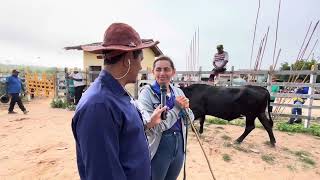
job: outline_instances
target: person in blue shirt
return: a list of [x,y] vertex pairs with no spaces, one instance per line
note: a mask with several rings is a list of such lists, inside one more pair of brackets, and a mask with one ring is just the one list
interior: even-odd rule
[[143,54],[142,49],[156,45],[159,42],[142,43],[139,34],[129,25],[122,23],[114,23],[109,26],[104,35],[104,40],[101,45],[91,46],[82,46],[83,49],[92,53],[103,54],[104,58],[104,68],[92,84],[83,95],[78,104],[72,122],[72,129],[75,140],[78,170],[81,180],[151,180],[151,162],[147,139],[144,130],[153,127],[161,122],[160,115],[167,107],[157,108],[145,125],[140,111],[134,100],[128,92],[124,88],[127,83],[136,83],[138,74],[141,69],[141,62],[143,59]]
[[12,75],[7,78],[6,81],[6,92],[11,98],[11,99],[8,111],[9,114],[14,114],[18,113],[14,111],[13,112],[15,104],[17,103],[19,107],[24,114],[27,114],[28,112],[24,106],[21,99],[19,95],[20,95],[21,91],[25,92],[24,87],[21,80],[18,76],[19,75],[19,71],[15,69],[13,70],[12,71]]
[[[297,123],[301,123],[302,121],[302,119],[297,115],[302,115],[302,108],[294,107],[291,112],[292,113],[292,117],[289,119],[288,123],[290,124]],[[306,98],[296,97],[294,97],[293,100],[293,104],[298,105],[303,105],[305,102]],[[299,87],[301,88],[297,88],[295,91],[296,94],[308,94],[309,88],[310,87]],[[299,77],[296,82],[298,83],[302,83],[304,79]]]

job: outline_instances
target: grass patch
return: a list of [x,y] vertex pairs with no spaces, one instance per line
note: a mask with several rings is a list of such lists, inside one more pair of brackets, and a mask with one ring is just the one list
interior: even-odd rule
[[65,99],[59,98],[56,99],[56,98],[52,100],[50,104],[51,107],[54,108],[58,108],[67,109],[73,111],[77,108],[76,107],[74,104],[70,103],[68,103]]
[[232,147],[232,144],[229,142],[224,142],[223,146],[224,144],[224,147]]
[[[310,134],[319,137],[320,140],[320,124],[312,124],[311,123],[310,128],[304,128],[304,125],[302,124],[288,124],[287,122],[279,121],[274,121],[274,129],[285,132],[288,132],[288,135],[294,135],[294,133],[301,133]],[[227,125],[227,124],[239,126],[245,127],[245,120],[243,119],[236,119],[229,122],[226,120],[214,117],[210,117],[206,119],[206,123],[207,122],[210,124]],[[255,123],[255,127],[259,128],[263,128],[263,126],[256,118]],[[217,129],[225,129],[222,127],[217,127]]]
[[282,150],[285,151],[290,151],[289,148],[285,147],[283,147]]
[[[245,119],[235,119],[231,121],[224,120],[219,118],[213,117],[209,117],[211,118],[207,118],[206,121],[207,122],[210,124],[226,125],[228,124],[238,126],[245,127],[246,121]],[[255,127],[259,128],[263,128],[263,126],[259,121],[258,119],[255,124]],[[217,127],[217,128],[221,129],[225,129],[222,127]]]
[[227,162],[231,161],[231,159],[230,155],[226,154],[223,154],[223,160]]
[[275,159],[275,157],[271,154],[265,154],[267,155],[263,155],[262,154],[261,159],[269,164],[273,164]]
[[250,151],[245,148],[242,147],[238,145],[234,145],[233,148],[239,151],[247,153],[250,152]]
[[[312,156],[312,154],[306,151],[300,150],[302,151],[292,151],[288,149],[287,150],[287,151],[296,156],[297,158],[298,156],[298,159],[306,165],[308,165],[315,166],[316,164],[316,162],[309,156]],[[307,169],[307,166],[306,167]]]
[[63,109],[67,108],[68,104],[66,100],[65,102],[65,99],[58,98],[60,99],[53,99],[50,105],[51,105],[52,108],[63,108]]
[[227,121],[222,119],[213,117],[214,118],[208,118],[206,121],[211,124],[215,124],[226,125],[227,123]]
[[315,166],[316,162],[312,159],[310,158],[311,154],[311,153],[304,151],[296,151],[292,153],[297,156],[301,162],[302,162],[309,165],[314,166]]
[[271,145],[270,141],[265,141],[263,144],[270,146],[271,146]]
[[243,127],[245,126],[245,120],[241,119],[236,119],[231,121],[230,120],[229,124]]
[[301,161],[312,166],[315,166],[316,162],[312,159],[308,157],[303,157],[299,158]]
[[248,148],[255,148],[255,145],[253,144],[248,144]]
[[296,171],[296,170],[295,166],[291,165],[287,165],[287,168],[291,171]]
[[309,152],[303,151],[297,151],[293,153],[297,156],[300,157],[306,156],[307,157],[311,155]]
[[276,124],[276,128],[280,131],[288,132],[299,133],[304,133],[309,134],[320,137],[320,125],[316,124],[313,124],[309,127],[311,128],[304,128],[304,125],[302,124],[288,124],[285,122],[278,122],[280,123]]
[[223,135],[221,138],[225,140],[231,140],[231,137],[227,136],[228,135]]

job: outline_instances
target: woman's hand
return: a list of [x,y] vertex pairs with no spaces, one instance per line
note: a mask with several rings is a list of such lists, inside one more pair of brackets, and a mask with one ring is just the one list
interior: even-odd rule
[[189,99],[183,96],[177,96],[176,99],[176,104],[180,106],[182,108],[189,108]]
[[160,104],[154,111],[150,118],[150,122],[147,123],[146,126],[148,129],[152,128],[157,125],[161,122],[161,113],[165,111],[167,108],[167,106],[165,106],[161,108]]

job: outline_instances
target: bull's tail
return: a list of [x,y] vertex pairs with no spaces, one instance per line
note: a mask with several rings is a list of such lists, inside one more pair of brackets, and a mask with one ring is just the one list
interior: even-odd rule
[[269,118],[272,128],[273,126],[273,122],[271,114],[271,105],[270,107],[271,96],[268,90],[266,90],[268,95],[267,99],[268,103],[268,107],[267,105],[268,109],[267,107],[268,111]]

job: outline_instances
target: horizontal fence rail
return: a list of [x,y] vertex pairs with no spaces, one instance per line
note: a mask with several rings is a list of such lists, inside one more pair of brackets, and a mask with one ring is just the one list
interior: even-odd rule
[[[201,71],[201,67],[199,71],[176,71],[176,76],[174,77],[172,82],[175,84],[183,84],[187,85],[196,84],[205,84],[217,86],[233,86],[233,79],[242,75],[250,76],[254,79],[259,76],[265,79],[265,81],[259,82],[246,82],[242,85],[248,85],[261,86],[267,88],[269,91],[271,96],[273,96],[281,100],[286,100],[282,103],[276,102],[270,103],[270,105],[275,107],[282,108],[302,108],[308,111],[308,116],[301,115],[296,117],[298,117],[306,119],[305,123],[305,127],[310,127],[310,120],[320,120],[320,117],[316,116],[312,116],[312,110],[320,109],[320,106],[313,105],[313,100],[320,100],[320,94],[316,94],[315,91],[317,88],[320,92],[320,83],[316,83],[316,78],[320,73],[316,65],[313,70],[291,71],[282,71],[260,70],[256,71],[252,70],[240,70],[234,71],[232,66],[232,71],[227,71],[222,74],[218,75],[217,80],[219,83],[215,84],[212,82],[205,81],[204,79],[208,79],[209,75],[213,73],[213,71]],[[271,82],[273,75],[288,75],[293,76],[304,75],[308,75],[309,83],[282,82]],[[292,98],[302,98],[308,100],[304,105],[288,104],[292,101]],[[298,94],[294,93],[293,89],[301,87],[309,87],[309,91],[308,94]],[[140,90],[140,84],[151,84],[154,80],[147,79],[149,80],[139,80],[136,84],[137,87],[135,88],[138,92]],[[285,88],[285,91],[280,92],[276,93],[271,92],[271,86],[275,85]],[[274,112],[273,115],[283,117],[293,117],[293,115],[276,112]],[[145,74],[150,75],[150,72],[146,71],[141,71],[140,74]],[[186,78],[183,80],[180,78],[182,77]],[[223,76],[224,80],[221,80]],[[136,96],[139,94],[136,92]]]

